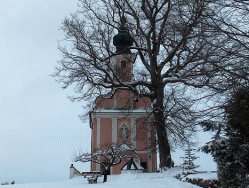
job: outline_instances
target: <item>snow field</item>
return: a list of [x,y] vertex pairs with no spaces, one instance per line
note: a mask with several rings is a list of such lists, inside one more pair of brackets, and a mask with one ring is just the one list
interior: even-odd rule
[[[102,183],[104,177],[98,177],[98,184],[88,184],[87,178],[81,177],[77,177],[69,180],[58,182],[46,182],[38,183],[22,184],[8,185],[8,188],[199,188],[199,187],[186,182],[182,182],[172,177],[176,174],[180,173],[179,169],[171,169],[167,171],[162,173],[147,173],[135,174],[127,173],[129,174],[112,175],[108,176],[108,180],[106,183]],[[0,186],[0,188],[3,188],[7,186]]]

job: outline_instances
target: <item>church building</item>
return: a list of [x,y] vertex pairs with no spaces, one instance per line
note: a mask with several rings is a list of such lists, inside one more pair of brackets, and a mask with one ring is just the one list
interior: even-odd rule
[[[91,145],[92,153],[97,152],[95,151],[105,145],[114,143],[118,145],[125,143],[129,144],[135,149],[137,154],[141,157],[139,163],[144,168],[143,172],[156,172],[157,168],[157,161],[155,147],[152,147],[155,135],[152,124],[151,115],[151,106],[150,99],[145,97],[138,98],[136,94],[127,87],[120,88],[114,88],[111,93],[104,96],[99,96],[96,100],[96,107],[90,114],[90,126],[92,130],[92,143]],[[111,64],[115,72],[119,79],[128,84],[134,80],[133,67],[137,55],[131,52],[129,47],[133,45],[133,40],[125,27],[121,26],[118,34],[114,36],[113,43],[115,46],[117,55],[111,58]],[[122,161],[119,165],[111,167],[110,174],[121,174],[121,168],[128,162],[126,161]],[[91,163],[91,171],[102,171],[101,166],[95,163]]]

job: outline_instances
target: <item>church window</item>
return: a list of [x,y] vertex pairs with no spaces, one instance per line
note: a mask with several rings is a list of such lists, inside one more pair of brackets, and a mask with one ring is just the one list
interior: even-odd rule
[[121,68],[127,68],[127,61],[125,60],[121,60],[120,63]]
[[126,141],[128,139],[129,135],[129,130],[126,125],[122,125],[119,131],[119,137],[124,141]]

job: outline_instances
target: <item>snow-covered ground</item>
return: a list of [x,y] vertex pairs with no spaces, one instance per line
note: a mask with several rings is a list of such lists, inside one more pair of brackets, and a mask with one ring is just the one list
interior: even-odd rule
[[188,175],[188,178],[193,178],[197,179],[200,178],[205,180],[209,179],[210,180],[218,179],[217,174],[218,173],[214,173],[208,172],[207,173],[193,174]]
[[[102,183],[104,177],[98,177],[98,184],[88,184],[87,178],[81,177],[77,177],[69,180],[58,182],[37,183],[23,184],[7,185],[8,188],[14,187],[12,188],[156,188],[200,188],[192,184],[186,182],[182,182],[172,177],[182,171],[179,169],[171,169],[167,171],[162,173],[147,173],[135,174],[127,173],[129,174],[112,175],[108,176],[108,180],[106,183]],[[7,187],[3,185],[0,188]]]

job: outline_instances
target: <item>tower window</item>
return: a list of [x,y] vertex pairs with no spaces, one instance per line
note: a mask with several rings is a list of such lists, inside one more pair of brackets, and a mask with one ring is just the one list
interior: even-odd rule
[[127,61],[125,60],[121,60],[120,63],[121,68],[127,68]]

